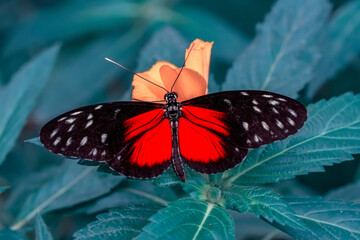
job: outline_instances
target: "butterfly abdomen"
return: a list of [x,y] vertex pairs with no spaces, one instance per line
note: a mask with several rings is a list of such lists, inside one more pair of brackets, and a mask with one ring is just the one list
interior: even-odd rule
[[172,141],[172,151],[171,162],[174,170],[177,176],[184,182],[186,182],[185,170],[182,161],[179,147],[178,134],[178,121],[177,119],[175,120],[170,120],[171,129]]

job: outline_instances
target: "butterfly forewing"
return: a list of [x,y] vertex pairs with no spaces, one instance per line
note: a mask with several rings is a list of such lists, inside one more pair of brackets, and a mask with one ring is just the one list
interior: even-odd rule
[[[163,110],[162,105],[149,103],[119,102],[114,102],[88,106],[76,109],[61,115],[51,121],[43,127],[40,133],[40,139],[46,148],[55,153],[69,157],[93,160],[94,161],[105,161],[111,168],[120,173],[124,173],[128,176],[140,178],[155,177],[154,173],[158,173],[158,175],[169,167],[171,154],[171,145],[165,143],[171,141],[171,136],[170,127],[163,125]],[[149,138],[157,133],[161,133],[157,136],[165,140],[155,142]],[[143,148],[145,142],[154,148]],[[162,132],[158,132],[161,127]],[[133,169],[129,172],[128,168]],[[151,168],[157,168],[152,171]]]
[[[261,91],[231,91],[227,92],[221,92],[207,95],[188,100],[182,103],[185,106],[195,106],[220,112],[226,115],[224,125],[229,128],[230,136],[225,137],[232,141],[237,147],[244,148],[255,148],[284,138],[297,132],[303,125],[307,118],[306,108],[298,102],[290,98],[278,94]],[[197,116],[196,111],[188,110],[192,115]]]

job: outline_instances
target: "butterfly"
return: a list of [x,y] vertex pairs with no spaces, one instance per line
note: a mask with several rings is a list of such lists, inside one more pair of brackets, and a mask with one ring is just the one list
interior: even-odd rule
[[40,140],[47,149],[54,153],[74,158],[86,159],[98,162],[105,162],[111,169],[128,177],[144,179],[158,176],[164,172],[171,166],[179,178],[185,182],[186,178],[184,164],[197,172],[209,174],[219,173],[236,166],[245,158],[249,150],[287,137],[297,132],[303,125],[307,118],[306,108],[300,103],[290,98],[271,92],[248,90],[250,91],[225,91],[201,96],[181,102],[177,101],[178,96],[176,92],[167,92],[164,97],[164,103],[144,102],[113,102],[87,106],[72,110],[53,119],[42,128],[40,134]]
[[[146,83],[148,88],[143,94],[156,94],[146,98],[151,99],[165,91],[164,99],[153,101],[145,101],[133,98],[137,101],[104,103],[82,107],[63,114],[48,122],[40,131],[40,140],[47,149],[54,153],[73,158],[83,159],[106,163],[114,171],[129,177],[143,179],[156,177],[163,173],[171,166],[179,179],[186,183],[185,163],[189,168],[201,173],[210,174],[222,172],[239,164],[246,156],[249,150],[287,137],[297,132],[303,125],[307,118],[306,108],[300,103],[290,98],[274,93],[262,91],[227,91],[192,97],[196,91],[189,86],[184,89],[175,86],[176,82],[184,85],[192,76],[194,87],[198,86],[205,93],[212,43],[196,39],[186,53],[185,61],[181,69],[177,69],[169,63],[159,62],[150,69],[147,75],[154,74],[154,69],[158,69],[165,77],[164,87],[140,75],[109,59],[107,60],[134,74],[134,83],[136,78],[140,83],[136,83],[135,89],[143,87],[142,82]],[[186,63],[193,48],[196,53],[188,65],[200,71],[202,75],[188,67]],[[181,99],[177,94],[174,89],[181,91]],[[165,85],[171,86],[170,91],[166,89]]]

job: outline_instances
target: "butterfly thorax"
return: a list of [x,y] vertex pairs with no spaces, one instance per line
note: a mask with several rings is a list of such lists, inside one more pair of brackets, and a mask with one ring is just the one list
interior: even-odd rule
[[177,100],[178,95],[174,92],[170,92],[166,94],[164,98],[165,98],[166,104],[164,107],[165,111],[165,117],[169,119],[170,120],[178,120],[182,115],[181,108],[180,110],[181,105]]

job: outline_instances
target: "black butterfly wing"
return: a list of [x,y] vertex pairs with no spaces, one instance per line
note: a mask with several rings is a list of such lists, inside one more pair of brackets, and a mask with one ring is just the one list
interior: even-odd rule
[[[196,159],[189,153],[199,147],[202,149],[207,146],[201,143],[201,137],[197,138],[197,143],[193,142],[194,146],[182,147],[182,143],[181,139],[189,139],[188,128],[183,124],[179,123],[179,135],[180,151],[189,167],[197,171],[208,173],[220,172],[232,167],[241,162],[247,153],[247,149],[254,148],[283,139],[297,132],[303,125],[307,118],[306,108],[301,104],[295,100],[278,94],[261,91],[227,91],[202,96],[182,102],[182,107],[185,121],[189,122],[192,126],[198,132],[202,131],[202,135],[208,137],[216,150],[216,157],[212,157],[206,150],[203,150],[203,159]],[[211,169],[208,166],[214,165]],[[194,130],[192,135],[196,135]]]
[[[106,162],[112,169],[129,177],[144,178],[154,177],[162,173],[170,166],[171,150],[171,146],[167,141],[171,143],[171,132],[169,124],[163,118],[163,106],[159,104],[131,102],[115,102],[93,105],[84,107],[73,110],[59,116],[52,120],[43,127],[40,133],[40,139],[44,146],[52,152],[69,157],[85,159],[100,162]],[[153,135],[158,136],[155,140],[148,137]],[[142,147],[146,141],[150,147]]]

